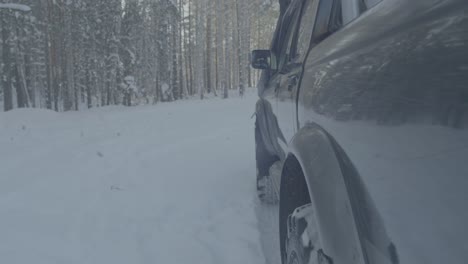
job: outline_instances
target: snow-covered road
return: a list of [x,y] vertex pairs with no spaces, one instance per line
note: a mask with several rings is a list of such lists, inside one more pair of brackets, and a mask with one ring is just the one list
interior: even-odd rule
[[196,100],[129,108],[111,107],[80,112],[58,113],[42,110],[17,110],[0,115],[0,263],[37,264],[66,263],[70,264],[205,263],[222,264],[276,263],[265,256],[265,240],[275,245],[274,238],[264,236],[270,233],[268,227],[259,222],[274,218],[276,208],[263,208],[255,198],[253,123],[251,119],[256,98],[253,93],[245,98]]

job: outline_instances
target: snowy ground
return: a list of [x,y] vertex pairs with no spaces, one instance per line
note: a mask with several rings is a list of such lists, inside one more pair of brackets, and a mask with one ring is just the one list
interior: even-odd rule
[[85,264],[189,263],[243,264],[256,263],[279,263],[277,256],[276,219],[277,208],[261,206],[255,197],[253,123],[251,118],[256,98],[253,91],[246,98],[195,100],[130,108],[112,107],[79,112],[58,113],[42,110],[17,110],[0,115],[0,263],[32,263],[36,264],[67,263]]

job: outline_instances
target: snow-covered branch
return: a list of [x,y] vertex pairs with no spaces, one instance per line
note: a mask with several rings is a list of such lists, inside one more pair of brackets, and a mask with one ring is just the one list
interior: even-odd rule
[[23,11],[26,12],[31,11],[31,8],[29,6],[21,4],[9,3],[0,3],[0,9],[10,9],[19,11]]

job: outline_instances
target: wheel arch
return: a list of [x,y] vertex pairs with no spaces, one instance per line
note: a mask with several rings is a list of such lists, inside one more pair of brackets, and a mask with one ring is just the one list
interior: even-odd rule
[[[334,259],[334,263],[365,263],[360,240],[342,171],[342,167],[330,137],[318,124],[308,124],[297,132],[289,145],[289,153],[285,162],[281,179],[280,200],[280,241],[281,253],[284,260],[286,230],[285,221],[294,208],[300,206],[299,201],[306,201],[303,195],[308,194],[315,210],[317,218],[318,230],[324,252]],[[301,173],[291,173],[295,170]],[[302,183],[303,188],[299,187]]]
[[[291,202],[291,193],[298,192],[309,196],[317,216],[318,230],[324,252],[333,259],[335,263],[399,263],[397,250],[387,233],[383,220],[368,192],[366,187],[358,172],[345,152],[330,134],[317,124],[308,124],[299,130],[289,145],[289,153],[284,165],[281,179],[280,202],[280,236],[282,257],[284,252],[285,228],[284,222],[290,212],[302,204]],[[291,174],[291,166],[295,166],[298,173]],[[290,183],[290,181],[302,184],[305,188]],[[295,179],[298,175],[301,179]],[[306,201],[303,197],[301,201]]]

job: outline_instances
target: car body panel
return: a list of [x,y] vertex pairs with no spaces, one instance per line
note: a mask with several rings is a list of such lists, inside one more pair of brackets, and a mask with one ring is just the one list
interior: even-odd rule
[[[288,64],[278,55],[283,52],[285,47],[278,44],[278,42],[273,41],[271,49],[272,53],[272,58],[273,70],[263,71],[260,83],[259,95],[268,107],[267,108],[271,107],[272,111],[265,111],[265,115],[262,119],[270,120],[268,128],[270,136],[265,142],[271,142],[271,148],[276,150],[276,156],[283,161],[286,158],[288,142],[292,136],[290,130],[294,130],[295,126],[285,126],[281,129],[278,122],[278,118],[282,118],[282,121],[296,120],[295,115],[295,97],[291,91],[287,91],[290,95],[288,98],[289,101],[287,113],[283,111],[280,112],[285,114],[278,115],[278,94],[283,94],[283,90],[282,86],[289,73],[279,69],[279,64]],[[280,19],[282,22],[278,24],[275,38],[292,38],[293,34],[290,29],[295,27],[300,11],[302,0],[295,0],[290,4],[289,8],[284,11],[284,15]],[[289,139],[285,138],[284,133],[288,133]],[[293,88],[297,91],[297,87]],[[299,70],[295,69],[296,73]]]
[[[353,248],[362,246],[363,258],[355,259],[369,263],[464,263],[468,258],[468,206],[468,76],[468,2],[464,0],[385,0],[312,48],[307,56],[298,86],[291,92],[286,89],[287,75],[283,76],[275,93],[271,86],[258,89],[267,90],[268,100],[274,107],[267,114],[271,120],[269,140],[280,158],[284,159],[288,152],[296,155],[301,162],[318,211],[322,211],[321,230],[335,237],[360,235],[359,246],[353,237],[349,242]],[[339,170],[328,174],[330,178],[317,183],[317,172],[334,169],[323,166],[334,163],[334,156],[328,151],[335,148],[336,160],[340,161],[344,182],[338,180]],[[328,240],[326,247],[344,261],[350,252]],[[357,231],[337,229],[331,231],[333,226],[343,226],[354,222]],[[352,208],[353,222],[347,217],[347,203]]]
[[344,151],[356,168],[379,211],[388,233],[399,253],[401,263],[464,263],[468,258],[468,212],[466,203],[468,199],[468,112],[468,5],[466,1],[416,0],[410,1],[386,0],[312,49],[307,59],[298,97],[298,128],[318,123]]
[[281,75],[280,85],[277,89],[276,94],[276,111],[278,119],[279,128],[284,138],[284,144],[279,144],[282,148],[282,152],[288,153],[288,144],[291,140],[297,131],[296,114],[296,97],[300,75],[302,71],[302,66],[297,66],[288,71]]
[[258,91],[260,99],[257,101],[255,109],[256,121],[260,134],[262,138],[261,140],[266,151],[272,156],[283,162],[285,158],[286,153],[281,146],[287,143],[279,127],[277,117],[275,113],[276,101],[275,89],[268,89],[268,86],[264,82],[268,75],[265,70],[262,74],[258,84]]

